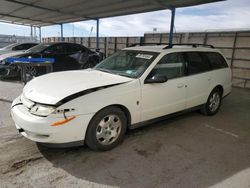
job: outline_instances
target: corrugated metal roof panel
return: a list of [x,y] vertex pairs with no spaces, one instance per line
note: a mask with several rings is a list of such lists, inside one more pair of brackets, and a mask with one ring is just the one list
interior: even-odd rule
[[196,5],[220,1],[222,0],[52,0],[9,0],[0,0],[0,20],[7,22],[17,22],[21,24],[40,26],[44,26],[49,25],[66,23],[101,18],[126,15],[153,11],[167,9],[175,7],[176,8]]

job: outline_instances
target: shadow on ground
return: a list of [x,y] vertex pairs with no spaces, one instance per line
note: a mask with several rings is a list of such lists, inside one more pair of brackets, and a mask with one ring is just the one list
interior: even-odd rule
[[[250,128],[246,126],[250,120],[249,115],[239,113],[243,112],[237,106],[239,105],[247,107],[250,103],[249,99],[241,101],[235,100],[229,97],[226,101],[221,111],[216,116],[210,117],[206,117],[194,112],[174,118],[170,119],[135,130],[129,131],[124,142],[116,148],[110,151],[104,152],[95,152],[91,151],[86,147],[80,147],[68,149],[49,149],[42,146],[38,146],[43,156],[52,163],[54,167],[62,169],[73,176],[84,180],[106,185],[125,187],[206,187],[214,185],[232,176],[241,171],[250,167]],[[236,136],[229,135],[231,130]],[[236,120],[236,116],[241,119]],[[233,111],[231,107],[235,107]]]

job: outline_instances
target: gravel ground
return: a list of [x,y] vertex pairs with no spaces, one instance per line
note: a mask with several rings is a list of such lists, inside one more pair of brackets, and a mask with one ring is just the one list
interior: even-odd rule
[[111,151],[103,152],[92,152],[85,146],[81,147],[62,149],[47,148],[28,140],[18,134],[9,114],[11,102],[22,90],[22,84],[0,81],[0,105],[1,109],[0,120],[0,187],[96,187],[169,187],[173,188],[184,187],[250,187],[250,90],[246,90],[234,88],[232,94],[225,98],[220,111],[216,116],[206,117],[196,112],[192,112],[181,116],[156,123],[133,131],[129,131],[124,142]]

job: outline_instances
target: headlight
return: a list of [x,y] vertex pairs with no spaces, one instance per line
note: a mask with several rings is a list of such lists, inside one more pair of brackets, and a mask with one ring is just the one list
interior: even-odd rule
[[74,108],[60,109],[56,109],[56,107],[52,106],[39,104],[35,104],[30,110],[30,113],[34,115],[43,116],[47,116],[53,113],[54,114],[64,114],[65,116],[65,113],[74,111],[75,110]]
[[52,106],[49,106],[37,104],[30,109],[30,113],[35,115],[42,116],[47,116],[52,113],[55,112],[56,108]]

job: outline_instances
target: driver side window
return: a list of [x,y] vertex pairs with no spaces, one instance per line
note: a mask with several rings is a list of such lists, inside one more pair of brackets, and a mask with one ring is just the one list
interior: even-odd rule
[[181,77],[185,75],[185,63],[182,53],[171,53],[166,55],[165,55],[152,70],[149,76],[160,75],[165,76],[168,78],[166,79],[171,79]]

